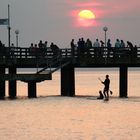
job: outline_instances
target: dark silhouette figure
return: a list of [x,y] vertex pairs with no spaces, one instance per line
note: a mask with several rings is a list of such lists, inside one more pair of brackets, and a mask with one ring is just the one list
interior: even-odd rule
[[84,54],[85,48],[85,43],[84,38],[80,38],[82,39],[79,39],[77,43],[78,45],[78,57],[80,57]]
[[53,57],[56,57],[59,53],[59,47],[55,44],[52,42],[50,46],[51,49],[53,53]]
[[116,39],[115,46],[116,48],[120,48],[120,44],[121,46],[120,41],[119,39],[118,39]]
[[2,47],[2,45],[3,45],[1,41],[0,42],[0,47]]
[[86,40],[85,47],[85,53],[89,58],[90,56],[90,50],[92,47],[92,42],[89,38]]
[[108,39],[107,44],[107,48],[111,48],[112,46],[111,41],[112,40]]
[[0,57],[3,57],[4,53],[4,49],[5,49],[4,45],[0,40]]
[[44,48],[47,49],[48,41],[45,41],[44,44]]
[[133,61],[135,61],[135,59],[137,56],[137,47],[132,45],[134,44],[130,43],[132,42],[127,41],[127,47],[131,48],[130,49],[131,59]]
[[107,56],[109,57],[111,50],[112,52],[112,47],[111,40],[109,38],[107,42],[107,47],[108,51]]
[[104,84],[104,88],[103,92],[105,99],[105,100],[109,100],[109,90],[110,82],[109,75],[106,75],[106,78],[104,82],[102,80],[102,84]]
[[81,38],[81,52],[84,53],[85,49],[85,43],[84,38]]
[[121,40],[121,47],[124,48],[125,48],[125,44],[123,40]]
[[133,44],[131,42],[127,41],[127,48],[128,46],[131,50],[133,48]]
[[76,45],[74,43],[74,39],[72,39],[70,44],[71,46],[71,52],[73,58],[75,54],[75,52]]
[[[32,42],[29,48],[29,52],[32,57],[36,56],[36,54],[37,50],[36,52],[37,46],[35,47],[33,43]],[[36,43],[36,45],[37,45],[37,44]]]
[[95,58],[99,57],[100,55],[100,44],[98,39],[97,38],[93,45],[94,50],[95,54]]
[[88,49],[92,48],[92,43],[90,39],[88,38],[86,41],[86,48]]
[[103,99],[104,97],[102,91],[100,89],[99,93],[99,97],[96,98],[98,99]]
[[105,43],[101,40],[100,41],[101,47],[105,47]]
[[80,57],[81,51],[81,40],[80,37],[77,43],[78,45],[78,57]]
[[105,45],[105,44],[101,39],[100,41],[100,46],[101,46],[99,54],[101,58],[102,56],[103,58],[104,52],[105,47],[104,49]]
[[43,43],[41,39],[39,43],[38,42],[38,46],[41,50],[42,49],[44,44]]

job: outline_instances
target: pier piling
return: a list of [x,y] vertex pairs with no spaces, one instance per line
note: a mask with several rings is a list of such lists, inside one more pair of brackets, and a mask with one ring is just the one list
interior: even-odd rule
[[[9,97],[12,98],[16,98],[17,94],[17,81],[15,80],[11,80],[10,78],[9,83]],[[9,67],[9,73],[12,77],[12,73],[14,77],[14,74],[16,74],[16,67]]]
[[128,67],[126,66],[120,66],[120,83],[119,81],[120,87],[120,95],[118,95],[122,98],[127,98],[127,86],[128,82],[127,84],[128,78]]
[[61,69],[61,96],[75,96],[75,73],[74,66],[70,64],[62,68]]
[[28,97],[31,98],[36,98],[37,97],[36,94],[36,81],[30,80],[32,81],[28,81]]
[[[5,81],[6,80],[2,79],[0,81],[0,99],[3,99],[5,96]],[[6,74],[5,73],[5,68],[0,68],[0,75]]]

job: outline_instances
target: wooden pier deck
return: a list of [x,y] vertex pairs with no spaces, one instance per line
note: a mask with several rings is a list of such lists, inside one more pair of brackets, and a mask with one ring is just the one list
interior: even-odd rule
[[[102,67],[100,68],[107,67],[120,67],[120,97],[127,97],[127,71],[128,67],[140,67],[140,47],[128,48],[116,48],[112,47],[111,49],[105,48],[76,49],[73,51],[69,48],[60,49],[56,51],[52,50],[49,48],[41,48],[43,49],[35,48],[10,48],[6,47],[0,50],[0,88],[3,90],[0,90],[0,97],[4,98],[5,94],[5,81],[8,80],[9,82],[9,97],[16,97],[16,80],[20,80],[28,83],[28,97],[36,97],[36,83],[46,80],[51,80],[53,72],[57,71],[59,68],[61,71],[61,95],[66,96],[75,96],[75,79],[74,68],[87,68]],[[36,68],[38,71],[35,73],[30,74],[22,73],[24,74],[17,73],[17,68]],[[7,68],[9,71],[7,74],[5,71]]]

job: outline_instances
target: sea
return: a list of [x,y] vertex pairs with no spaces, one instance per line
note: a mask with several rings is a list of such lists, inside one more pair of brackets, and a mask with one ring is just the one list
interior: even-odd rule
[[[27,84],[19,81],[17,83],[17,99],[11,100],[8,97],[8,83],[6,82],[6,100],[0,100],[0,140],[140,140],[140,69],[133,68],[129,68],[128,75],[128,98],[119,98],[119,69],[115,68],[104,68],[100,69],[96,68],[87,69],[83,68],[84,69],[75,69],[75,97],[62,97],[60,91],[60,71],[53,73],[52,80],[42,82],[37,84],[37,98],[29,99],[27,97]],[[110,88],[113,92],[113,93],[110,97],[109,101],[99,100],[97,98],[99,94],[99,90],[103,90],[103,85],[98,79],[104,80],[107,73],[110,78],[111,83]]]

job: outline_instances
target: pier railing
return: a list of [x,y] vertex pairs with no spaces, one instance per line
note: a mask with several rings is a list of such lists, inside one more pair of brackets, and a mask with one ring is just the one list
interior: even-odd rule
[[50,48],[41,48],[43,49],[37,48],[31,48],[9,47],[11,48],[6,47],[0,50],[0,61],[4,60],[5,59],[37,59],[51,61],[55,58],[56,59],[58,58],[60,62],[60,57],[62,61],[66,59],[74,59],[76,60],[82,58],[92,60],[96,60],[96,62],[99,62],[103,60],[103,59],[109,62],[110,62],[110,60],[114,62],[120,60],[128,61],[132,63],[133,63],[135,59],[137,63],[138,62],[140,58],[140,47],[128,48],[129,47],[123,48],[114,48],[116,47],[108,48],[105,47],[101,48],[102,47],[98,48],[93,47],[91,48],[76,48],[73,50],[70,48],[64,48],[57,50],[53,50]]

